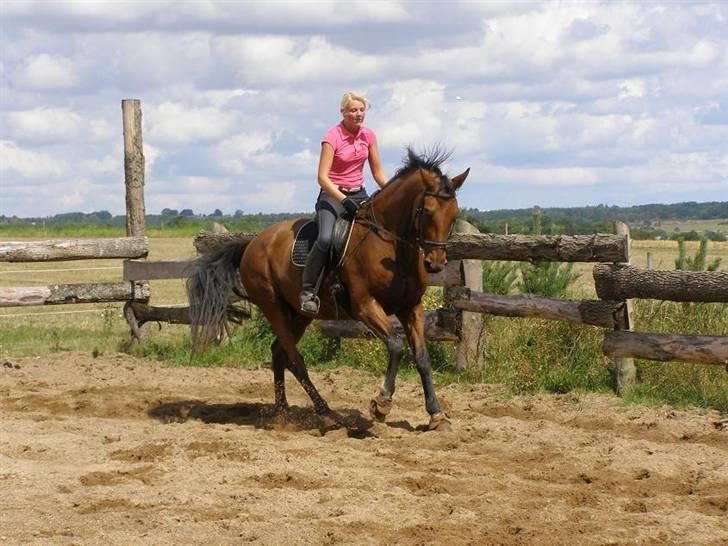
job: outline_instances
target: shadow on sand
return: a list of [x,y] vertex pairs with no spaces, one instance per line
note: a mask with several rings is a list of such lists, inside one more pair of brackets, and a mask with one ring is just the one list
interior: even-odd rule
[[[212,403],[201,400],[185,400],[160,404],[148,410],[147,415],[164,423],[179,423],[193,419],[212,424],[227,424],[267,429],[319,430],[322,434],[332,429],[330,425],[315,414],[312,408],[303,408],[291,405],[284,413],[275,413],[273,404],[253,403],[236,403],[232,404]],[[357,410],[344,410],[336,413],[341,426],[335,428],[346,428],[348,437],[355,438],[371,437],[372,421]]]

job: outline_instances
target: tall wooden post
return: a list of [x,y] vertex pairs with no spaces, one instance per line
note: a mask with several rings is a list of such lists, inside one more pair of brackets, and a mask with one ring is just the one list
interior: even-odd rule
[[[456,360],[456,370],[463,371],[469,369],[475,369],[483,364],[483,345],[485,337],[484,316],[480,313],[461,311],[462,316],[461,323],[461,339],[457,347]],[[464,259],[461,262],[461,284],[473,291],[482,292],[483,288],[483,277],[482,260]],[[459,233],[479,233],[478,229],[467,221],[457,220],[453,231]]]
[[[136,99],[126,99],[121,102],[123,123],[125,180],[126,194],[126,232],[128,237],[139,237],[145,235],[145,206],[144,199],[145,165],[142,136],[142,116],[140,100]],[[145,331],[141,329],[135,316],[131,302],[126,302],[124,309],[124,316],[131,329],[132,341],[141,341],[145,336]]]
[[[634,385],[636,381],[636,370],[633,358],[623,357],[617,357],[615,360],[615,368],[616,392],[620,395],[624,394],[625,390]],[[620,221],[615,221],[614,226],[615,234],[627,236],[627,264],[631,264],[631,242],[629,226],[625,223]],[[631,331],[633,326],[632,300],[625,300],[627,331]]]
[[145,164],[142,139],[142,114],[139,99],[124,99],[122,103],[124,147],[124,158],[126,198],[127,236],[143,236],[145,229],[145,211],[144,196]]

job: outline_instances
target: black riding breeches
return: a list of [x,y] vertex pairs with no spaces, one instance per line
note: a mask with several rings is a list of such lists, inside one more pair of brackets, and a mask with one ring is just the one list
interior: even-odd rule
[[[318,230],[318,236],[316,244],[322,251],[328,252],[331,245],[334,226],[336,220],[346,212],[343,206],[335,199],[327,194],[322,190],[319,195],[316,205],[316,219]],[[367,191],[363,188],[359,191],[351,194],[347,194],[348,197],[360,202],[368,198]]]

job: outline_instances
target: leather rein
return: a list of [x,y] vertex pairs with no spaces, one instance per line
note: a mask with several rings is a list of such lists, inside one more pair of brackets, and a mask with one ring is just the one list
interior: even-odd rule
[[419,205],[415,210],[413,216],[416,229],[415,239],[414,243],[384,227],[377,221],[374,209],[374,199],[379,192],[375,192],[370,199],[365,202],[365,206],[368,205],[366,213],[371,214],[371,218],[365,217],[355,216],[354,221],[366,226],[368,230],[380,236],[384,234],[390,238],[414,248],[420,248],[425,252],[432,249],[445,248],[448,244],[447,239],[443,240],[432,240],[424,238],[422,217],[425,213],[424,202],[426,197],[429,196],[439,199],[446,200],[455,199],[455,194],[424,191],[421,196]]

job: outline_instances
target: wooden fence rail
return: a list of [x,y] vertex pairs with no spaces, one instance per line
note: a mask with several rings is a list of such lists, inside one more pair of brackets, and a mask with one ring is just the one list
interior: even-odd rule
[[605,328],[627,329],[626,305],[624,301],[578,300],[567,300],[550,298],[531,295],[516,295],[508,296],[476,292],[464,287],[454,287],[449,291],[450,304],[454,307],[461,310],[507,317],[526,317],[565,321],[575,323],[592,325]]
[[718,271],[671,271],[642,269],[634,266],[599,264],[593,268],[593,273],[597,294],[601,299],[612,300],[633,298],[665,300],[683,302],[709,302],[728,303],[728,272]]
[[603,351],[605,355],[613,357],[624,357],[628,356],[661,361],[671,361],[675,360],[693,363],[725,365],[728,371],[728,336],[707,336],[627,332],[605,332]]
[[63,284],[35,287],[8,287],[0,288],[0,307],[9,307],[47,305],[93,303],[117,301],[148,301],[150,297],[150,288],[148,283],[138,282],[119,282],[115,283],[97,283]]
[[[580,262],[626,261],[628,254],[628,242],[626,236],[605,234],[566,236],[498,235],[490,234],[454,232],[449,238],[447,248],[448,259],[453,260],[467,259],[480,260],[547,261]],[[199,254],[205,254],[213,251],[229,241],[236,239],[249,241],[256,235],[252,233],[221,233],[201,232],[194,238],[194,245]]]
[[447,252],[449,259],[461,259],[527,261],[592,262],[627,262],[629,249],[627,237],[620,235],[602,234],[569,236],[565,235],[550,236],[504,235],[473,233],[453,233],[448,241]]
[[149,244],[148,237],[129,237],[94,239],[51,240],[41,241],[13,242],[0,242],[0,262],[32,262],[65,261],[91,259],[97,259],[142,258],[148,256]]

